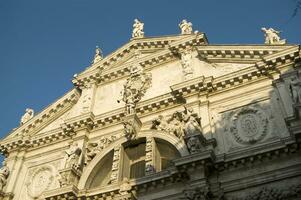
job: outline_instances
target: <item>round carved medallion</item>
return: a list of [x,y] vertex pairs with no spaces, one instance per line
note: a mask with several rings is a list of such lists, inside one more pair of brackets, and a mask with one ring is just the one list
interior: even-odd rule
[[28,193],[31,197],[36,198],[40,196],[43,192],[49,188],[49,187],[53,182],[54,177],[53,175],[53,171],[50,167],[44,166],[42,167],[37,169],[32,175],[28,183],[27,184]]
[[267,133],[268,129],[268,124],[269,122],[264,112],[263,111],[256,108],[243,108],[236,112],[233,116],[231,121],[230,130],[233,134],[236,141],[240,143],[247,144],[254,143],[264,138]]

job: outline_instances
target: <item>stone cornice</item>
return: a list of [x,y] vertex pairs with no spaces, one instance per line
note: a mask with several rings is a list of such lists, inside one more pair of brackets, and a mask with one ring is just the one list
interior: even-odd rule
[[5,141],[9,138],[11,138],[20,135],[27,135],[25,134],[36,132],[34,131],[38,129],[45,126],[45,122],[50,121],[48,120],[54,118],[59,115],[60,115],[67,110],[68,110],[76,103],[79,98],[80,94],[79,93],[76,89],[73,89],[70,91],[62,97],[46,108],[27,122],[21,126],[19,127],[2,140],[1,143]]
[[[136,109],[138,115],[144,116],[157,111],[163,108],[177,106],[177,96],[182,96],[191,95],[197,93],[204,92],[209,94],[215,92],[233,88],[239,85],[248,84],[259,78],[262,79],[266,79],[265,73],[259,70],[260,66],[264,66],[271,61],[273,66],[276,65],[276,67],[270,67],[265,70],[274,71],[282,66],[296,61],[300,59],[300,53],[299,46],[294,46],[277,53],[277,56],[272,56],[265,57],[254,65],[232,73],[219,77],[199,77],[171,86],[171,92],[154,98],[139,102]],[[91,130],[113,125],[119,123],[124,116],[124,109],[122,108],[96,116],[92,114],[84,115],[67,120],[65,124],[61,127],[61,132],[65,133],[67,136],[74,133],[77,129],[86,128]],[[79,94],[76,90],[72,90],[69,94],[50,106],[48,108],[18,129],[13,134],[13,136],[22,135],[17,133],[29,132],[31,133],[38,129],[38,125],[42,128],[42,125],[38,123],[42,118],[46,124],[51,115],[46,112],[53,113],[55,107],[69,109],[78,98]],[[12,137],[12,135],[5,139],[0,143],[1,151],[4,152],[10,149],[21,147],[29,147],[32,143],[31,138],[28,142],[21,141],[23,137]],[[56,140],[62,137],[62,135],[59,131],[53,135],[58,134],[58,136],[50,136],[46,133],[33,143],[35,146]],[[63,102],[67,103],[67,107]],[[27,125],[29,128],[26,129]]]
[[272,55],[283,50],[299,46],[294,45],[268,46],[270,45],[208,45],[206,46],[198,46],[197,49],[198,52],[200,57],[206,60],[213,62],[226,62],[230,61],[231,62],[250,63],[254,63],[254,62],[258,61],[265,56]]
[[[94,82],[101,83],[111,81],[120,78],[129,74],[129,68],[133,63],[138,61],[128,62],[115,67],[111,67],[116,61],[121,59],[113,59],[113,57],[119,55],[117,52],[122,51],[122,52],[126,51],[128,54],[132,49],[144,48],[148,48],[152,45],[156,45],[152,38],[146,39],[138,39],[133,45],[131,41],[130,44],[132,45],[126,45],[124,50],[123,48],[119,49],[114,53],[105,58],[102,62],[102,65],[97,68],[87,70],[83,72],[75,78],[73,80],[74,85],[80,87],[83,85],[88,84]],[[198,45],[207,44],[207,40],[204,34],[198,33],[200,34],[195,34],[183,36],[176,36],[175,40],[163,40],[166,38],[161,38],[161,41],[159,42],[161,49],[154,53],[150,55],[140,58],[138,62],[145,68],[154,67],[163,62],[171,61],[177,57],[177,52],[181,50],[186,48],[186,46],[194,46]],[[113,60],[114,63],[107,62],[104,60]],[[121,58],[123,56],[117,56]]]
[[282,154],[288,154],[293,153],[300,150],[300,144],[293,139],[291,139],[286,141],[276,140],[272,142],[264,143],[259,145],[253,146],[248,147],[248,149],[239,149],[235,151],[231,152],[229,152],[225,155],[217,155],[217,158],[215,163],[215,167],[219,170],[227,170],[233,167],[237,167],[239,165],[245,165],[248,163],[252,163],[259,160],[259,161],[263,161],[265,159],[271,159],[274,157],[278,157]]

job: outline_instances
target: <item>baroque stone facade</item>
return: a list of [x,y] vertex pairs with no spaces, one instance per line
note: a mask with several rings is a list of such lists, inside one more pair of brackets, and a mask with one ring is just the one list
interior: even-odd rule
[[97,46],[92,64],[84,71],[73,76],[74,88],[40,113],[35,115],[32,109],[27,109],[21,120],[20,126],[0,142],[0,151],[6,157],[4,165],[0,170],[0,199],[29,200],[38,199],[57,200],[61,199],[168,200],[184,199],[191,200],[263,200],[292,200],[301,198],[301,153],[300,148],[301,118],[301,53],[299,45],[286,44],[286,40],[280,39],[279,32],[271,28],[262,28],[265,40],[263,45],[212,45],[208,43],[205,33],[192,30],[192,23],[184,19],[179,25],[180,35],[159,37],[146,37],[144,31],[144,23],[136,19],[133,26],[132,37],[128,43],[109,55],[103,56],[101,51]]

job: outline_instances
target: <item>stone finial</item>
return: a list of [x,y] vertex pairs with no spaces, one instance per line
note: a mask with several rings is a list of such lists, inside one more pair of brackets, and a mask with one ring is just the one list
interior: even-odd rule
[[181,34],[192,34],[193,29],[192,28],[192,24],[191,22],[187,22],[187,21],[185,18],[184,21],[183,19],[179,25],[180,30],[181,28]]
[[144,33],[143,31],[144,27],[144,23],[143,23],[137,19],[135,19],[134,22],[133,27],[132,38],[142,38],[144,37]]
[[279,35],[281,31],[277,31],[272,28],[266,29],[268,28],[263,27],[263,28],[260,29],[264,32],[265,38],[265,44],[276,45],[282,44],[286,44],[286,40],[284,39],[280,39],[280,36]]
[[34,110],[30,108],[28,108],[25,110],[25,114],[21,117],[20,125],[23,125],[24,124],[28,121],[33,118],[34,114]]
[[101,49],[97,46],[96,46],[94,59],[92,63],[94,64],[95,63],[103,59],[103,54]]

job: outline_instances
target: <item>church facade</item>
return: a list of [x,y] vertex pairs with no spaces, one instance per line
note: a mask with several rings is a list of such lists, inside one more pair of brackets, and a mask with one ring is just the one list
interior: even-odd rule
[[0,143],[0,149],[5,158],[3,166],[0,170],[0,200],[31,200],[35,199],[58,200],[80,199],[85,200],[177,200],[181,199],[194,200],[262,200],[293,200],[301,198],[301,153],[300,148],[301,118],[301,53],[299,45],[287,44],[274,29],[263,29],[266,44],[258,45],[210,45],[204,33],[192,30],[192,24],[184,19],[179,25],[181,33],[173,36],[149,37],[144,36],[144,24],[136,18],[133,27],[132,39],[126,44],[104,58],[101,49],[97,48],[93,62],[86,70],[73,76],[74,88],[35,116],[33,109],[27,109],[21,120],[20,126],[7,135]]

